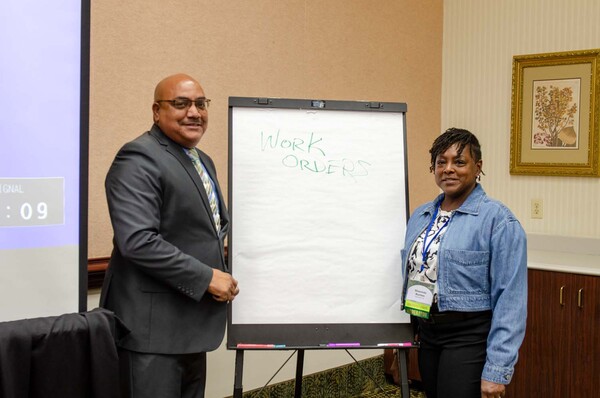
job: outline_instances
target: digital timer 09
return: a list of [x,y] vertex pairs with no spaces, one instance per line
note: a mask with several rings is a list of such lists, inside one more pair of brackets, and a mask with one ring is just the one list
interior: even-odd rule
[[64,178],[0,178],[0,227],[33,226],[64,224]]

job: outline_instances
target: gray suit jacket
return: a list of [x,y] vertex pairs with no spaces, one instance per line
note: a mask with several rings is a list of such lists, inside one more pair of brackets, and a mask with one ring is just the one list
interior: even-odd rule
[[151,130],[123,146],[115,158],[106,178],[105,187],[114,234],[114,248],[101,293],[100,305],[114,312],[132,332],[118,344],[128,350],[150,353],[173,354],[204,352],[216,349],[222,341],[226,322],[226,304],[215,300],[207,291],[213,268],[226,271],[223,242],[229,226],[229,217],[217,180],[214,164],[209,156],[198,150],[201,159],[216,186],[220,207],[222,229],[218,234],[213,223],[207,196],[199,175],[182,147],[167,137],[155,124]]

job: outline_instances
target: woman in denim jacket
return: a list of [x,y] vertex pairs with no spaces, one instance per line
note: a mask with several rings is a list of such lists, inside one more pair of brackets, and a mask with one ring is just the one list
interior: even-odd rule
[[433,201],[420,206],[409,219],[402,259],[405,266],[403,296],[403,306],[418,326],[418,337],[422,343],[419,352],[419,367],[427,398],[479,398],[504,397],[506,384],[510,383],[519,348],[524,338],[527,306],[527,273],[526,236],[519,222],[507,207],[487,196],[478,181],[482,172],[481,148],[477,138],[467,130],[451,128],[436,139],[431,149],[431,170],[434,174],[436,183],[443,192]]

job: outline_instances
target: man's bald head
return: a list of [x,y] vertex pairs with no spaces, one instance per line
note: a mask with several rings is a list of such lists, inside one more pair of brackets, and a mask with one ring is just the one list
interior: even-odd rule
[[[158,125],[165,134],[174,141],[183,146],[189,148],[196,146],[206,130],[208,125],[208,113],[206,107],[196,107],[194,101],[201,99],[206,99],[204,91],[198,81],[186,74],[181,73],[166,77],[157,84],[154,94],[154,102],[152,106],[154,123]],[[190,106],[185,108],[175,108],[171,102],[176,99],[186,99],[191,101]]]
[[193,82],[199,86],[200,86],[198,81],[192,77],[186,74],[182,73],[178,73],[167,77],[163,79],[156,85],[154,93],[154,101],[170,98],[171,93],[175,86],[184,81],[188,81]]

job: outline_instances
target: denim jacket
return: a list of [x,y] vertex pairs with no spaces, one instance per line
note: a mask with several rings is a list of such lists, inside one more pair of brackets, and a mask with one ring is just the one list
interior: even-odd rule
[[[438,306],[440,311],[460,311],[467,312],[493,310],[492,323],[487,343],[487,357],[482,376],[485,380],[500,384],[508,384],[511,380],[519,349],[525,335],[527,303],[527,262],[526,235],[520,224],[510,210],[501,203],[488,197],[481,186],[478,184],[466,200],[455,212],[441,241],[438,254]],[[403,304],[407,283],[407,254],[417,238],[428,225],[436,208],[443,199],[443,193],[433,201],[419,207],[408,221],[404,248],[401,253],[404,267]]]

